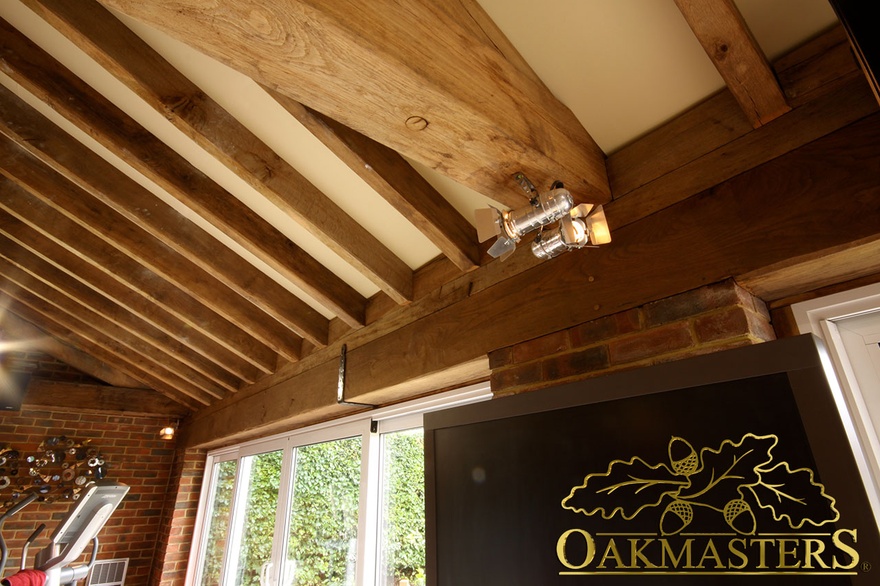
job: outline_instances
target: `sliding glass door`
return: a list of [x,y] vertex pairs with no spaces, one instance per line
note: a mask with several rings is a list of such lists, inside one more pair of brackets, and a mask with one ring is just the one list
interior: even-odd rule
[[[212,452],[208,458],[202,499],[187,584],[206,586],[413,586],[425,585],[425,501],[422,414],[426,409],[450,404],[446,395],[419,402],[411,411],[401,407],[354,417],[349,420]],[[487,388],[482,387],[454,396],[456,404],[489,397]]]
[[362,445],[361,437],[354,437],[294,448],[294,474],[292,496],[290,503],[290,523],[284,572],[288,579],[281,582],[282,586],[354,586],[356,580],[357,560],[357,547]]

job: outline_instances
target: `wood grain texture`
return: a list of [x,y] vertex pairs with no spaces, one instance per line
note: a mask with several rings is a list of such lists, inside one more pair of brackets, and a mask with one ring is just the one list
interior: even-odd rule
[[[27,4],[185,133],[331,249],[362,272],[378,286],[401,303],[410,300],[412,271],[387,248],[237,120],[173,67],[97,2],[86,0],[75,3],[52,0],[26,0]],[[295,271],[298,285],[330,308],[352,326],[363,325],[364,299],[342,281],[325,271]],[[284,264],[284,259],[271,258],[272,265]]]
[[[67,409],[74,412],[114,412],[127,415],[140,415],[158,417],[165,416],[173,418],[181,418],[190,413],[188,409],[156,392],[148,390],[65,383],[35,379],[29,384],[22,404],[29,407],[50,407],[61,410]],[[157,420],[157,434],[160,427],[168,421]]]
[[[202,356],[149,323],[115,303],[36,255],[21,247],[0,233],[0,264],[4,264],[3,277],[17,282],[28,290],[36,292],[14,275],[25,272],[31,277],[50,287],[55,292],[42,296],[72,300],[86,311],[98,314],[98,321],[107,321],[124,333],[114,335],[140,339],[165,353],[169,360],[185,364],[230,392],[236,392],[243,380]],[[75,315],[76,305],[70,306]]]
[[675,0],[678,7],[753,127],[762,126],[790,110],[785,97],[761,49],[753,37],[733,0],[715,0],[711,2],[700,0]]
[[170,374],[156,371],[152,366],[109,339],[104,339],[90,331],[88,325],[71,318],[56,315],[44,302],[25,291],[9,287],[0,281],[0,291],[11,300],[10,310],[26,320],[39,322],[46,331],[58,339],[87,350],[90,354],[115,366],[155,390],[193,410],[203,407],[210,402],[207,394]]
[[[875,115],[809,144],[680,203],[617,230],[613,246],[564,255],[519,273],[348,351],[348,389],[352,400],[365,397],[381,402],[384,391],[484,356],[488,352],[666,297],[806,255],[813,255],[878,235],[880,228],[880,187],[875,178],[880,175],[880,117]],[[221,423],[226,433],[255,433],[254,425],[272,428],[276,422],[265,414],[264,401],[298,400],[322,414],[333,407],[325,390],[335,379],[335,362],[325,353],[326,362],[253,395],[246,390],[203,411],[197,423],[200,441],[217,441],[222,438],[210,435],[213,414],[226,410]],[[242,423],[229,416],[232,404]],[[297,412],[299,421],[309,420],[309,413]]]
[[[85,265],[97,270],[101,281],[113,280],[126,286],[124,298],[141,297],[152,303],[157,304],[184,322],[243,358],[271,372],[275,365],[274,353],[247,333],[227,321],[189,296],[174,287],[147,269],[136,263],[84,229],[76,225],[57,212],[43,205],[25,190],[7,179],[1,179],[0,184],[0,208],[42,236],[36,240],[47,240],[73,254],[69,269],[74,277],[81,274]],[[34,238],[32,233],[26,235],[25,243]],[[12,236],[1,222],[0,229]]]
[[195,299],[275,351],[294,360],[299,358],[299,344],[296,336],[307,336],[318,343],[325,343],[328,325],[326,319],[294,297],[289,297],[289,301],[297,301],[290,310],[297,319],[291,320],[281,313],[271,319],[233,292],[215,277],[162,242],[38,161],[7,138],[0,139],[0,165],[4,174],[26,189],[37,199],[115,249],[117,254],[123,254]]
[[[4,252],[8,255],[16,254],[15,247],[20,248],[24,257],[23,264],[28,262],[29,258],[38,258],[72,280],[92,290],[95,294],[103,296],[136,318],[141,319],[172,339],[248,384],[258,380],[260,371],[269,372],[273,355],[269,353],[263,356],[243,357],[217,342],[144,296],[131,294],[131,290],[123,283],[107,277],[104,272],[83,261],[72,252],[48,239],[40,237],[39,233],[6,212],[0,211],[0,237],[11,245]],[[28,263],[27,267],[41,268]],[[259,366],[262,362],[266,363],[263,369]]]
[[295,118],[420,231],[426,236],[458,267],[464,271],[471,270],[479,266],[480,254],[476,231],[472,225],[396,152],[351,129],[272,90],[267,91]]
[[[772,302],[795,295],[800,292],[820,289],[841,282],[848,282],[880,273],[880,236],[875,235],[858,242],[848,243],[833,250],[824,250],[819,253],[791,259],[741,275],[737,280],[743,287],[768,302]],[[829,221],[836,221],[831,217]]]
[[[12,296],[18,295],[20,291],[26,291],[32,300],[40,300],[45,312],[52,312],[56,321],[64,322],[73,318],[69,323],[76,323],[80,321],[87,324],[94,341],[101,340],[113,340],[115,348],[125,352],[119,356],[124,359],[138,360],[137,365],[162,365],[149,369],[155,373],[169,373],[188,383],[181,390],[196,399],[203,398],[209,402],[215,399],[221,399],[228,395],[230,389],[225,390],[202,374],[182,362],[161,347],[156,346],[138,336],[130,334],[94,309],[81,305],[73,299],[59,293],[57,289],[0,258],[0,266],[5,282],[6,292],[10,287],[17,292]],[[194,388],[199,390],[198,394],[191,394]]]
[[[246,249],[293,281],[313,281],[309,274],[328,276],[330,272],[251,210],[150,133],[114,105],[75,76],[4,21],[0,21],[0,68],[37,97],[49,104],[71,122],[184,204],[206,218],[215,226],[243,244]],[[333,276],[321,288],[328,289],[342,282]]]
[[178,442],[182,446],[215,446],[223,444],[231,444],[251,437],[254,433],[265,434],[286,431],[356,412],[358,408],[337,404],[335,379],[338,375],[338,361],[325,362],[304,372],[300,376],[278,384],[259,393],[251,394],[244,400],[226,404],[214,403],[209,414],[182,427]]
[[[298,320],[303,319],[301,333],[311,330],[308,336],[320,345],[326,342],[328,324],[325,319],[267,276],[242,259],[203,230],[60,129],[4,88],[0,87],[0,105],[9,116],[0,121],[0,133],[9,137],[21,148],[143,230],[166,246],[218,280],[270,316],[295,328]],[[215,298],[220,290],[210,295]]]
[[[510,176],[522,170],[540,186],[561,179],[571,191],[593,202],[606,202],[610,196],[602,153],[571,112],[548,91],[510,61],[472,21],[460,22],[459,12],[425,0],[381,1],[359,4],[339,0],[291,3],[283,0],[238,1],[188,0],[165,5],[131,0],[102,0],[102,4],[156,27],[262,83],[479,192],[495,198],[510,191]],[[418,131],[408,128],[405,121],[414,115],[426,119],[428,126]]]
[[[53,338],[33,324],[12,313],[6,312],[0,322],[0,332],[4,340],[17,342],[29,351],[43,352],[78,370],[112,386],[123,388],[141,388],[143,383],[75,348],[66,345]],[[0,246],[4,251],[8,251],[7,243],[3,242]]]
[[[831,51],[799,62],[791,74],[793,92],[799,96],[796,106],[791,112],[758,129],[752,130],[731,108],[732,100],[723,92],[609,158],[609,171],[615,191],[615,201],[606,208],[612,230],[642,218],[775,158],[879,110],[865,83],[858,74],[851,59],[841,59],[841,51],[847,51],[844,46],[836,43]],[[826,76],[825,62],[840,64],[849,64],[849,72]],[[677,140],[681,132],[696,136],[693,142]],[[818,72],[824,82],[818,85],[806,69]],[[819,42],[814,48],[821,49],[826,44]]]
[[[618,199],[663,177],[690,163],[725,147],[753,130],[728,89],[714,95],[610,156],[607,162],[614,198]],[[780,58],[774,64],[786,93],[794,107],[803,105],[825,93],[838,87],[843,78],[849,79],[857,69],[846,44],[846,38],[841,28],[837,27]]]

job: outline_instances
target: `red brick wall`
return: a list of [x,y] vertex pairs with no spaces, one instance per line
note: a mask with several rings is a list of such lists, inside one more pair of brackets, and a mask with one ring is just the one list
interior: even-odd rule
[[765,304],[731,281],[725,281],[688,292],[495,351],[489,355],[492,370],[491,385],[495,395],[511,394],[608,373],[775,339]]
[[153,586],[179,586],[184,584],[197,511],[206,457],[206,453],[201,450],[180,450],[176,454],[161,524],[162,528],[157,545],[152,578],[149,583]]
[[[40,443],[48,437],[64,435],[75,440],[91,439],[91,444],[101,451],[108,467],[107,479],[123,482],[131,487],[122,504],[99,535],[100,543],[99,559],[130,558],[126,586],[148,585],[159,533],[175,452],[173,442],[159,440],[158,430],[170,421],[155,418],[112,414],[76,413],[45,408],[33,409],[25,407],[19,412],[0,413],[0,445],[9,445],[23,452],[36,452]],[[46,544],[46,538],[69,509],[69,502],[34,503],[6,523],[4,532],[10,552],[6,575],[18,567],[22,543],[41,522],[47,524],[47,531],[32,547],[29,557],[32,565],[34,554]],[[10,497],[12,487],[2,490],[2,503]]]
[[48,380],[88,384],[102,384],[100,381],[82,372],[47,354],[37,351],[24,351],[8,350],[0,354],[0,365],[7,372],[27,374],[35,378],[44,378]]

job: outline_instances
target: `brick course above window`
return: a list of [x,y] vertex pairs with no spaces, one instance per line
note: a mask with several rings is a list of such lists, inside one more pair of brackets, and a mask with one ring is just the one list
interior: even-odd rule
[[728,280],[579,325],[492,352],[489,357],[492,370],[492,390],[497,395],[512,394],[621,370],[648,365],[776,339],[765,304],[732,281]]

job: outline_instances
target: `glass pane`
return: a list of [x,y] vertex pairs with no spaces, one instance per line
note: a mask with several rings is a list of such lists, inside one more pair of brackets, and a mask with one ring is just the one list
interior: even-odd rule
[[205,551],[202,562],[200,586],[214,586],[220,583],[223,558],[230,521],[230,514],[231,502],[237,465],[237,461],[231,460],[215,464],[213,468],[213,489],[207,514],[207,525]]
[[360,489],[361,455],[361,437],[357,437],[296,448],[295,453],[295,466],[291,512],[291,524],[288,545],[287,564],[281,586],[349,586],[355,583],[357,543],[358,505]]
[[380,586],[425,586],[425,500],[424,477],[424,445],[423,430],[419,428],[383,435],[382,452],[383,467],[381,515],[379,581]]
[[243,458],[241,462],[246,492],[243,497],[243,507],[237,510],[231,542],[235,558],[234,582],[235,586],[260,586],[261,573],[271,560],[283,451],[280,450]]

